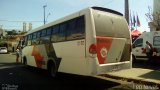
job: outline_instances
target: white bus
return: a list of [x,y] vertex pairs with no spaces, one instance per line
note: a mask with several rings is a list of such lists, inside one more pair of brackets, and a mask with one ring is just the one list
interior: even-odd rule
[[61,72],[82,75],[96,75],[102,73],[124,69],[130,68],[132,67],[131,46],[131,40],[130,31],[127,23],[125,19],[121,13],[108,9],[100,7],[91,7],[82,10],[78,12],[72,14],[55,21],[42,26],[34,30],[29,31],[26,35],[25,40],[25,46],[22,51],[22,62],[23,64],[49,70],[50,74],[55,77],[56,72]]

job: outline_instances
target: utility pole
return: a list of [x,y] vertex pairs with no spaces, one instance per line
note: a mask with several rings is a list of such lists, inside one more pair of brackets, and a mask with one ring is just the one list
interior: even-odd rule
[[129,24],[129,1],[127,0],[125,0],[125,17],[128,24]]
[[48,6],[46,5],[43,6],[44,10],[44,25],[46,21],[45,18],[45,8]]

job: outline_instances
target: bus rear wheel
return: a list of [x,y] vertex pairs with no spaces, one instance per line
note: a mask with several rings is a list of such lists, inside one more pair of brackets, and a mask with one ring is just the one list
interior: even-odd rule
[[23,65],[27,65],[27,60],[25,56],[23,59]]
[[132,56],[132,61],[135,62],[137,61],[136,57],[133,55]]
[[56,68],[56,64],[52,62],[51,61],[48,65],[48,67],[49,75],[54,78],[56,77],[57,69]]

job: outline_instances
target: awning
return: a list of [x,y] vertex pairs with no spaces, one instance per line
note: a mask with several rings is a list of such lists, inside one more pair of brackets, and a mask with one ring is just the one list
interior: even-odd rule
[[142,33],[141,32],[137,30],[133,30],[131,33],[132,36],[140,36]]

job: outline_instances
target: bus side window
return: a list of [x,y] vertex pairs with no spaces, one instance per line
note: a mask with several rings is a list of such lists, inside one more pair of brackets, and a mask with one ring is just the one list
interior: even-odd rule
[[67,40],[72,40],[81,39],[85,38],[85,27],[84,16],[83,16],[76,18],[70,21],[69,20],[68,27],[67,36]]
[[27,46],[28,38],[28,36],[25,36],[24,43],[24,44],[22,45]]
[[41,44],[45,44],[50,42],[50,40],[51,28],[47,28],[47,29],[42,30],[41,38],[40,41],[41,39]]
[[46,36],[44,37],[42,37],[44,41],[44,43],[49,43],[50,41],[50,37],[52,28],[47,28],[46,31]]
[[80,35],[84,35],[85,29],[85,25],[84,16],[82,16],[78,18],[76,23],[77,33],[82,34]]
[[57,41],[65,41],[66,35],[67,23],[65,22],[61,24],[60,25],[60,29],[59,29]]
[[47,36],[50,36],[52,31],[52,30],[51,26],[50,28],[47,28],[47,34],[46,32]]
[[46,36],[46,29],[44,29],[43,31],[42,29],[41,36],[42,37]]
[[72,19],[74,20],[70,20],[68,23],[67,36],[66,34],[67,37],[66,38],[67,40],[71,40],[76,39],[74,37],[74,33],[76,33],[76,19]]
[[47,42],[50,42],[51,37],[50,37],[52,32],[52,28],[51,27],[47,29],[47,34],[46,38]]
[[37,33],[36,32],[32,34],[33,36],[32,41],[32,45],[36,45],[36,43]]
[[28,34],[28,38],[27,45],[31,45],[32,35],[31,33],[29,36]]
[[51,41],[54,43],[57,42],[58,38],[59,29],[59,25],[55,25],[54,27],[53,25],[51,37]]
[[44,44],[45,43],[45,39],[44,38],[46,35],[46,29],[42,30],[41,33],[40,44]]
[[41,34],[41,31],[39,31],[37,32],[37,36],[36,43],[37,45],[41,43],[40,42],[41,36],[40,38]]

